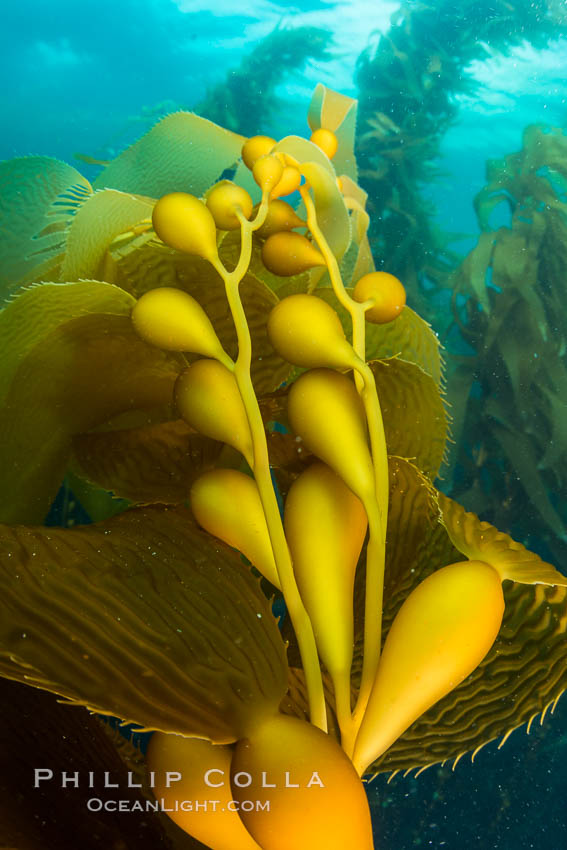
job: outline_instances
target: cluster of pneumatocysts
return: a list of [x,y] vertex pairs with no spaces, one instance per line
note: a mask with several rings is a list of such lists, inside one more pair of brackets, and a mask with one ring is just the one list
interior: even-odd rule
[[[366,274],[348,291],[342,283],[339,266],[317,222],[317,210],[300,163],[264,135],[247,140],[241,154],[263,195],[257,207],[245,189],[225,179],[214,185],[202,200],[184,193],[167,194],[156,203],[152,219],[156,234],[168,247],[208,260],[223,280],[239,343],[236,361],[229,357],[202,307],[190,294],[170,286],[151,290],[140,298],[132,313],[133,326],[146,341],[161,348],[201,356],[178,376],[174,400],[182,418],[199,432],[234,447],[242,456],[249,470],[215,468],[198,477],[189,495],[195,519],[205,530],[242,552],[264,577],[282,591],[298,641],[306,681],[311,725],[277,713],[252,717],[245,736],[234,749],[156,734],[150,749],[150,767],[157,767],[175,751],[188,770],[220,760],[229,772],[249,769],[287,771],[305,763],[304,752],[309,751],[309,765],[324,765],[326,790],[270,788],[271,813],[235,812],[233,821],[208,819],[202,830],[198,815],[176,812],[176,822],[215,848],[336,850],[349,846],[372,849],[370,818],[358,776],[424,711],[472,671],[489,649],[499,629],[503,606],[500,578],[492,566],[470,562],[440,569],[409,596],[395,620],[380,658],[381,625],[388,495],[388,462],[382,417],[373,374],[365,358],[364,320],[380,324],[396,320],[405,306],[405,291],[399,280],[383,271]],[[270,272],[284,277],[325,266],[339,304],[353,321],[353,343],[347,339],[338,313],[316,294],[289,295],[272,308],[267,327],[270,342],[282,358],[306,371],[291,384],[288,395],[288,422],[317,460],[295,480],[287,496],[282,521],[271,479],[265,431],[250,373],[252,343],[238,288],[251,262],[253,236],[260,241],[262,262]],[[350,696],[354,638],[353,595],[355,571],[368,534],[362,681],[354,707]],[[342,748],[325,733],[327,720],[320,661],[332,680]],[[218,252],[219,230],[241,230],[240,260],[231,272],[224,267]],[[337,138],[330,130],[317,129],[310,139],[331,159],[337,151]],[[301,197],[306,220],[282,197],[297,192]],[[251,790],[233,783],[230,794],[250,799]],[[450,658],[439,664],[444,651]]]

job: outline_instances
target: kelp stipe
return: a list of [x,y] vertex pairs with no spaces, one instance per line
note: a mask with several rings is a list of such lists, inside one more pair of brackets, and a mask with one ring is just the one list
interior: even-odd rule
[[[0,527],[0,674],[54,692],[72,703],[156,730],[148,755],[148,774],[178,769],[185,784],[177,790],[156,785],[171,802],[207,789],[204,774],[224,779],[223,798],[274,804],[221,819],[176,809],[174,821],[216,850],[230,846],[262,850],[372,848],[370,816],[361,778],[382,770],[417,767],[459,756],[519,725],[560,695],[566,683],[567,580],[551,566],[438,492],[433,485],[444,455],[447,424],[439,340],[406,303],[402,282],[374,270],[367,237],[368,221],[353,154],[356,103],[318,85],[309,112],[310,138],[243,138],[185,112],[170,116],[106,167],[95,191],[50,159],[36,162],[54,191],[38,198],[28,161],[2,166],[19,186],[18,203],[11,208],[10,291],[16,294],[0,314],[0,331],[6,347],[0,374],[4,526]],[[39,527],[68,467],[92,496],[94,525],[74,530]],[[34,267],[31,236],[18,226],[18,215],[43,223],[70,185],[83,187],[74,209]],[[100,495],[105,489],[133,503],[117,517]],[[286,644],[271,609],[280,594],[287,608]],[[281,196],[297,187],[302,201],[295,211]],[[234,184],[220,178],[227,167],[236,167]],[[149,158],[156,164],[150,175],[140,164]],[[283,520],[272,476],[284,501]]]

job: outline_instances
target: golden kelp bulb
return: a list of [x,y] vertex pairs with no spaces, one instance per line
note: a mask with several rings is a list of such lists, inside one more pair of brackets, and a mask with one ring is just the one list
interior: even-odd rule
[[268,155],[272,149],[276,144],[276,139],[262,135],[257,135],[248,139],[243,146],[241,153],[245,165],[251,170],[256,162],[260,157]]
[[280,276],[291,276],[308,270],[317,266],[325,266],[325,261],[323,256],[306,237],[298,233],[282,231],[269,236],[262,248],[262,259],[264,264],[269,271]]
[[355,745],[354,762],[360,773],[391,746],[409,726],[429,708],[460,684],[479,665],[490,649],[499,631],[504,611],[504,601],[500,577],[493,567],[481,561],[466,561],[447,566],[435,572],[421,583],[406,599],[394,620],[386,640],[368,705]]
[[336,135],[330,130],[323,128],[316,129],[311,135],[310,141],[318,146],[327,155],[329,159],[333,158],[338,148],[338,141]]
[[331,467],[363,502],[374,497],[374,473],[367,440],[366,423],[363,405],[352,381],[346,375],[327,369],[322,368],[311,370],[303,374],[292,384],[288,398],[288,417],[293,431],[303,439],[308,449]]
[[235,212],[238,207],[246,219],[250,218],[253,206],[252,200],[248,192],[243,188],[229,181],[223,181],[213,186],[206,196],[206,205],[213,217],[217,227],[222,230],[232,230],[240,228],[240,222]]
[[320,655],[335,684],[339,678],[350,694],[349,681],[353,650],[353,591],[355,571],[365,537],[367,526],[367,517],[361,502],[329,466],[322,463],[313,463],[292,484],[285,502],[284,523],[295,575],[301,597],[310,617]]
[[284,166],[276,156],[269,155],[260,157],[254,164],[252,171],[254,179],[263,192],[270,191],[277,185],[281,178],[284,170]]
[[140,297],[133,309],[131,316],[135,331],[145,341],[162,349],[170,351],[185,351],[222,359],[227,357],[211,323],[201,306],[192,296],[180,289],[169,287],[161,287],[149,291]]
[[301,183],[301,175],[298,169],[293,166],[286,165],[283,170],[281,178],[272,190],[269,197],[276,200],[278,197],[288,195],[297,190]]
[[237,549],[276,587],[280,587],[270,539],[257,485],[251,477],[237,470],[229,469],[215,469],[201,475],[193,484],[190,495],[191,508],[198,523],[207,531]]
[[323,300],[314,295],[296,294],[282,299],[272,310],[268,318],[267,329],[270,341],[275,350],[290,363],[307,368],[322,367],[351,369],[356,359],[352,347],[345,337],[340,320],[335,310]]
[[257,233],[263,237],[267,237],[274,233],[282,231],[289,231],[298,227],[305,227],[306,223],[298,216],[292,206],[285,201],[277,199],[269,203],[267,215],[263,225],[258,229]]
[[[147,771],[153,774],[153,794],[157,800],[164,800],[168,816],[183,830],[213,850],[262,850],[246,829],[234,807],[229,804],[232,799],[230,783],[230,765],[233,752],[231,747],[213,744],[209,741],[156,732],[151,737],[147,753]],[[210,802],[212,796],[218,801],[214,807]]]
[[214,261],[218,258],[215,222],[211,213],[203,202],[194,196],[186,193],[175,192],[166,195],[159,199],[153,208],[152,221],[155,232],[164,243],[177,250],[194,255],[200,256],[209,261]]
[[181,415],[186,422],[201,433],[232,446],[243,454],[250,466],[253,466],[253,449],[251,433],[243,402],[233,372],[216,360],[203,359],[195,362],[179,375],[174,387],[174,397],[176,405]]
[[265,721],[248,737],[237,743],[231,766],[232,797],[238,801],[251,800],[260,802],[251,811],[243,807],[240,811],[240,816],[248,830],[264,850],[347,850],[373,850],[372,829],[366,792],[349,759],[334,739],[303,720],[288,716],[278,715]]
[[386,272],[378,271],[363,276],[356,284],[353,293],[353,298],[360,303],[374,299],[375,305],[365,312],[366,319],[371,322],[379,324],[393,321],[402,311],[406,302],[406,294],[402,283],[394,276]]

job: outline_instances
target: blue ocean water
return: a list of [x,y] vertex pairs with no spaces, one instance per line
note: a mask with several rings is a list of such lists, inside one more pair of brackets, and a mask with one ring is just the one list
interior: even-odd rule
[[[98,169],[75,158],[77,153],[102,160],[113,157],[170,111],[198,109],[212,89],[223,84],[262,41],[274,31],[310,27],[323,29],[329,56],[307,60],[298,68],[283,63],[281,77],[274,89],[275,107],[257,131],[278,137],[290,133],[307,134],[306,111],[314,85],[319,81],[349,96],[357,97],[356,65],[359,55],[387,35],[398,3],[367,0],[334,2],[296,0],[293,5],[265,0],[221,0],[204,4],[195,0],[88,0],[78,5],[75,0],[23,1],[3,5],[0,41],[0,113],[2,117],[0,160],[39,153],[66,160],[91,177]],[[455,767],[433,767],[416,779],[397,776],[389,785],[382,775],[368,787],[380,850],[416,847],[466,848],[479,846],[493,850],[567,848],[567,704],[560,700],[553,718],[548,715],[542,727],[535,723],[528,738],[523,728],[515,732],[500,751],[493,743],[478,754],[473,766],[468,755]],[[419,188],[430,205],[431,221],[455,235],[450,247],[464,256],[480,235],[472,201],[485,182],[485,163],[521,149],[524,128],[532,124],[567,127],[567,39],[564,34],[565,3],[557,2],[541,8],[553,13],[557,31],[535,47],[518,16],[514,45],[503,50],[486,43],[485,58],[475,59],[462,70],[477,87],[454,96],[455,115],[441,140],[434,164],[438,174]],[[516,4],[510,1],[510,28],[514,30]],[[529,511],[521,521],[530,524]]]

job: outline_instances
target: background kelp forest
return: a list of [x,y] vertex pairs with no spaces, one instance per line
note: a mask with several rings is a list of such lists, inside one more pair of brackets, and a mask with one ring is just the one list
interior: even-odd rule
[[[439,487],[459,502],[567,572],[567,107],[564,126],[527,125],[519,148],[496,160],[486,151],[486,183],[473,200],[478,226],[475,246],[466,254],[454,250],[454,235],[440,228],[426,190],[437,179],[442,141],[458,116],[460,95],[475,96],[475,82],[468,70],[472,62],[498,52],[504,55],[524,41],[539,49],[567,33],[567,14],[563,0],[425,0],[405,0],[389,27],[359,58],[355,72],[358,93],[357,158],[371,222],[370,240],[376,266],[396,275],[406,284],[409,304],[431,323],[445,347],[447,397],[452,418],[452,443]],[[560,699],[554,722],[533,723],[528,740],[519,729],[499,752],[495,743],[481,752],[473,765],[465,756],[453,773],[450,765],[433,767],[418,778],[380,776],[368,789],[381,847],[446,847],[535,848],[567,846],[567,816],[563,799],[567,786],[567,705]],[[278,28],[259,44],[199,103],[167,101],[149,106],[109,141],[109,148],[124,145],[168,112],[188,108],[238,133],[272,132],[278,121],[278,91],[310,62],[324,63],[333,53],[332,33],[310,27]],[[52,508],[47,522],[61,526],[89,521],[89,502],[70,477]],[[60,719],[49,695],[38,694],[38,702],[49,714],[60,759],[71,758],[57,732]],[[2,681],[16,717],[31,712],[22,687]],[[102,750],[89,756],[111,771],[116,750],[98,740]],[[93,173],[105,162],[87,151],[76,154]],[[140,833],[138,848],[157,846],[162,837]],[[66,741],[84,733],[69,726]]]

